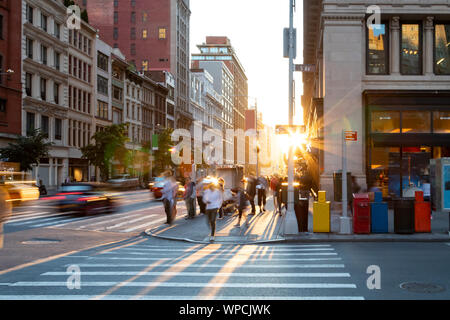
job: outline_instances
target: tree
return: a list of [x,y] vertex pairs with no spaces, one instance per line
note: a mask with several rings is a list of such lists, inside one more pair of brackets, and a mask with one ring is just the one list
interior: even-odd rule
[[170,150],[174,147],[171,136],[174,130],[170,128],[166,128],[159,134],[158,139],[158,149],[154,153],[155,163],[155,167],[156,171],[160,173],[166,170],[169,165],[172,170],[174,167],[172,163],[171,154]]
[[28,136],[20,136],[15,143],[9,143],[8,147],[0,149],[1,158],[6,159],[10,162],[20,163],[20,171],[31,171],[33,166],[39,164],[40,159],[49,157],[49,149],[54,144],[50,142],[46,142],[48,135],[37,128]]
[[129,157],[129,150],[126,149],[125,144],[128,140],[127,133],[127,129],[125,124],[121,124],[119,125],[112,125],[105,128],[105,130],[96,132],[93,137],[95,144],[91,144],[81,149],[83,159],[87,159],[91,164],[99,168],[101,179],[104,181],[108,180],[112,172],[112,161],[115,159],[119,161],[122,165],[127,166],[127,160]]

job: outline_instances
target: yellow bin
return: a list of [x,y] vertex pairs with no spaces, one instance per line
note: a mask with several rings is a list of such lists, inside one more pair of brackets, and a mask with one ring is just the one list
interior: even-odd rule
[[326,191],[319,191],[318,196],[318,201],[313,203],[313,232],[324,233],[330,233],[330,201],[326,201]]

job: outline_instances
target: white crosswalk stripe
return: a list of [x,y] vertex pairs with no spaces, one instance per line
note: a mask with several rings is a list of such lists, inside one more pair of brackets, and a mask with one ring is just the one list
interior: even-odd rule
[[[115,232],[127,233],[140,231],[141,232],[149,228],[156,227],[164,223],[166,219],[162,205],[153,203],[152,205],[144,208],[133,209],[125,211],[127,209],[122,209],[122,212],[114,214],[104,214],[93,216],[78,216],[67,214],[62,214],[58,212],[39,212],[27,211],[27,213],[7,221],[8,227],[17,228],[61,228],[75,230]],[[185,206],[179,204],[179,210],[178,219],[184,215]]]
[[[0,299],[17,300],[39,300],[43,299],[62,300],[83,300],[94,299],[117,300],[212,300],[216,299],[225,300],[364,300],[363,296],[357,294],[357,286],[352,280],[352,275],[345,270],[345,263],[337,262],[342,260],[330,245],[254,245],[248,246],[226,245],[187,245],[157,246],[147,245],[141,244],[93,253],[89,255],[68,256],[61,260],[61,266],[43,271],[31,281],[29,276],[11,283],[5,283],[0,275],[1,294]],[[80,268],[80,290],[69,290],[67,279],[71,274],[67,272],[67,268],[74,265]],[[333,256],[319,257],[324,254]]]

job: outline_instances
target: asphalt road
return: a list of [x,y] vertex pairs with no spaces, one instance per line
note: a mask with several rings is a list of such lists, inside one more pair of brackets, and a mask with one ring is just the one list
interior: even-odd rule
[[[362,243],[251,245],[247,246],[223,245],[192,245],[179,242],[175,243],[142,237],[138,237],[118,244],[82,251],[50,261],[33,265],[26,268],[0,275],[0,299],[68,299],[72,300],[101,299],[125,300],[132,299],[165,300],[309,300],[418,299],[449,299],[450,246],[445,243],[380,243],[374,244]],[[444,291],[437,293],[419,293],[400,288],[403,282],[417,282],[442,286]],[[381,269],[380,289],[369,289],[367,285],[367,267],[375,264]]]
[[[166,241],[146,236],[141,233],[146,229],[164,223],[165,217],[161,203],[152,201],[147,191],[129,192],[122,197],[119,211],[115,214],[86,217],[77,217],[55,213],[50,206],[40,204],[18,210],[5,226],[5,248],[0,251],[0,300],[116,299],[181,300],[309,300],[420,299],[450,299],[450,243],[318,243],[312,244],[292,243],[251,245],[213,244],[205,245]],[[184,204],[180,202],[178,219],[184,219]],[[412,283],[407,289],[400,286],[406,283]]]

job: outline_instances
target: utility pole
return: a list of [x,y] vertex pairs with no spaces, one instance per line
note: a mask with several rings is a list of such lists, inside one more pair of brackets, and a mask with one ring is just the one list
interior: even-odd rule
[[[298,232],[294,206],[294,175],[293,148],[292,144],[289,148],[288,169],[288,188],[287,209],[284,230],[284,234],[297,234]],[[290,0],[289,14],[290,14],[288,45],[289,59],[289,126],[293,126],[294,122],[294,95],[293,88],[294,66],[295,46],[296,48],[293,23],[294,15],[294,0]]]

